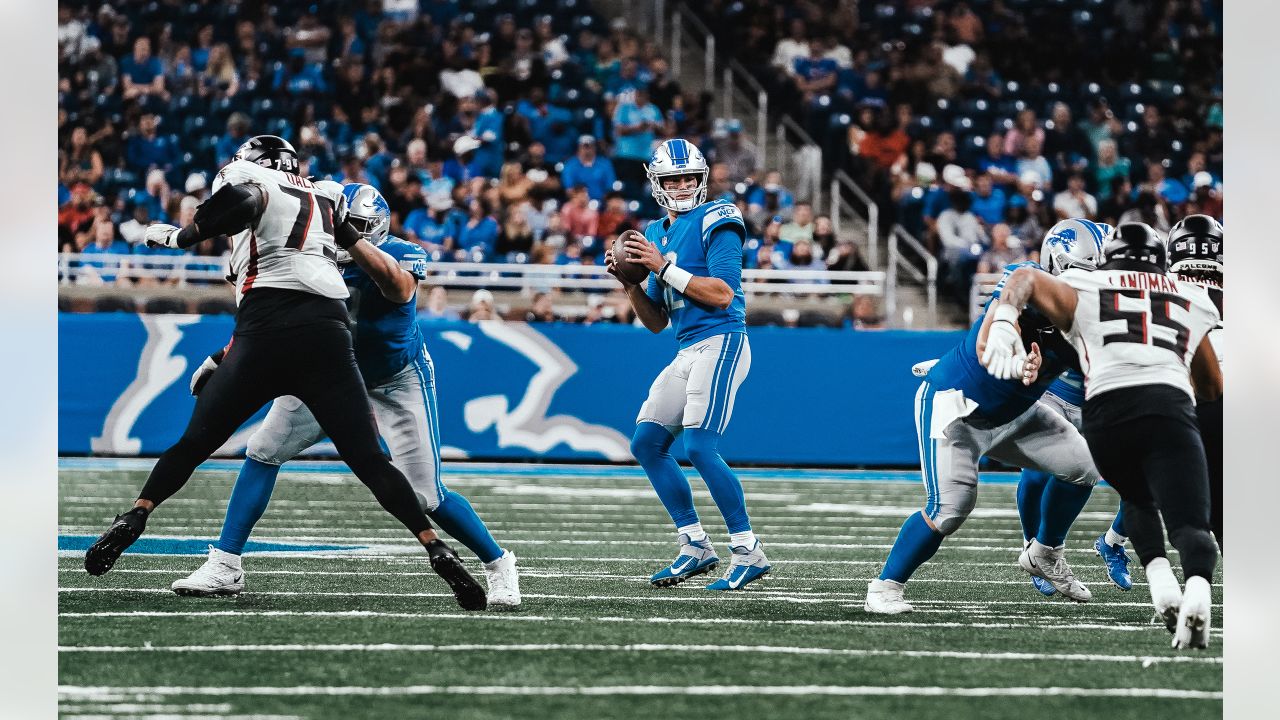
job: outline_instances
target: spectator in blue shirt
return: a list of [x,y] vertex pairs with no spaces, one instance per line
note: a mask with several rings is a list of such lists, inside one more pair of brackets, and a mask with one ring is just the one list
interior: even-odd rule
[[306,51],[302,48],[294,48],[290,53],[289,61],[277,68],[273,78],[272,87],[277,92],[284,90],[293,95],[322,95],[328,91],[328,84],[324,77],[322,67],[317,63],[306,63]]
[[755,222],[759,223],[763,218],[776,215],[788,214],[795,203],[793,195],[783,186],[780,172],[774,170],[766,173],[762,183],[752,186],[747,193],[748,215]]
[[603,201],[606,195],[613,187],[617,180],[614,168],[609,159],[598,155],[595,136],[583,135],[579,137],[577,154],[565,163],[561,176],[562,187],[586,186],[590,199]]
[[657,131],[663,127],[663,117],[661,111],[650,101],[648,89],[638,88],[633,92],[624,93],[620,98],[612,118],[615,138],[613,159],[617,173],[631,199],[638,199],[647,195],[645,165],[650,158]]
[[1177,180],[1166,177],[1163,164],[1157,160],[1147,163],[1148,172],[1147,185],[1154,189],[1156,193],[1171,205],[1179,205],[1188,201],[1189,195],[1187,187]]
[[120,65],[120,73],[123,83],[123,99],[147,98],[153,96],[162,100],[168,100],[169,94],[165,85],[164,68],[159,59],[152,56],[150,39],[144,35],[135,40],[132,55],[124,59]]
[[569,110],[547,102],[544,90],[540,87],[533,87],[527,100],[521,100],[517,106],[516,112],[528,120],[530,130],[530,134],[535,141],[542,143],[547,160],[553,164],[563,162],[573,154],[576,134],[572,125],[573,115]]
[[457,245],[460,260],[478,262],[492,261],[500,228],[494,217],[487,201],[479,196],[471,199],[468,208],[468,218],[459,230]]
[[977,176],[976,183],[976,190],[973,201],[972,210],[984,224],[989,227],[1002,222],[1007,204],[1007,198],[1003,190],[999,188],[995,188],[991,175],[987,173],[982,173]]
[[[108,220],[100,220],[95,223],[92,232],[93,242],[80,251],[84,255],[111,255],[126,256],[130,254],[131,249],[128,243],[117,237],[115,226]],[[120,260],[87,259],[81,262],[81,268],[94,268],[98,277],[106,284],[123,282],[123,278],[117,278],[120,267]]]
[[476,152],[482,145],[481,141],[471,135],[461,135],[453,143],[454,157],[445,162],[443,168],[444,175],[454,182],[455,186],[465,185],[474,177],[483,177],[483,172],[476,158]]
[[977,162],[978,173],[989,174],[994,184],[1006,188],[1011,187],[1017,180],[1017,171],[1016,160],[1011,156],[1004,154],[1004,134],[1000,132],[993,132],[988,137],[985,144],[985,153]]
[[647,89],[651,79],[650,73],[642,67],[636,59],[628,58],[622,61],[618,74],[609,79],[605,87],[606,91],[615,95],[620,95],[629,91],[642,88]]
[[501,170],[505,146],[503,125],[505,117],[495,104],[489,90],[482,90],[475,95],[480,108],[472,133],[480,140],[480,147],[476,150],[475,163],[480,175],[487,178],[497,178]]
[[835,60],[825,57],[825,45],[814,38],[809,44],[809,55],[795,59],[794,72],[796,85],[806,102],[813,102],[817,96],[832,92],[836,85],[839,70],[839,66]]
[[219,140],[216,146],[216,159],[219,167],[229,163],[237,150],[249,137],[248,133],[251,126],[251,122],[248,116],[242,112],[233,112],[228,118],[226,126],[226,132]]
[[147,174],[145,190],[133,196],[132,201],[134,206],[142,205],[146,207],[148,212],[148,217],[157,222],[169,222],[169,217],[164,207],[169,197],[170,189],[163,171],[156,169]]
[[146,114],[140,118],[138,131],[131,134],[126,147],[126,161],[130,169],[141,174],[153,168],[157,168],[167,171],[171,169],[176,153],[167,138],[158,136],[157,131],[158,120],[156,115]]

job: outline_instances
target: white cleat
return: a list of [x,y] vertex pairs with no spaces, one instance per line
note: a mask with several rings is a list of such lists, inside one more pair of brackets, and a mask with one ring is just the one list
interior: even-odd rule
[[1211,591],[1209,582],[1204,577],[1191,577],[1186,580],[1172,645],[1173,649],[1204,649],[1208,647],[1211,622]]
[[1164,623],[1169,632],[1174,633],[1177,627],[1183,596],[1177,580],[1172,571],[1167,558],[1160,557],[1151,561],[1145,569],[1152,601],[1156,614]]
[[867,613],[893,615],[912,612],[914,608],[904,600],[904,584],[890,580],[875,579],[870,582],[864,604],[864,609]]
[[1048,581],[1059,593],[1076,602],[1088,602],[1092,596],[1090,590],[1076,579],[1073,571],[1065,559],[1063,546],[1049,547],[1033,539],[1019,556],[1019,565],[1030,574]]
[[237,596],[245,587],[245,577],[242,569],[240,556],[224,552],[209,545],[209,557],[202,566],[186,578],[174,581],[170,588],[179,595],[203,597],[210,596]]
[[516,566],[516,556],[509,550],[504,550],[503,554],[496,560],[484,566],[488,589],[487,598],[487,608],[493,610],[517,609],[521,603],[518,574]]

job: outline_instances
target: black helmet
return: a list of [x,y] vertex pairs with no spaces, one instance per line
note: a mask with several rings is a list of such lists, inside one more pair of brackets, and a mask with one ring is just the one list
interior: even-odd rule
[[258,135],[244,142],[233,156],[233,160],[245,160],[264,167],[294,174],[299,174],[299,162],[297,152],[291,144],[282,138],[272,135]]
[[[1129,222],[1117,225],[1104,240],[1103,255],[1103,263],[1099,269],[1130,269],[1152,272],[1166,273],[1167,261],[1165,244],[1158,232],[1148,225],[1140,222]],[[1150,266],[1145,268],[1137,267],[1138,264]],[[1122,268],[1118,265],[1129,265]]]
[[1171,272],[1212,273],[1222,274],[1223,265],[1223,226],[1215,219],[1207,215],[1194,214],[1186,217],[1173,226],[1169,235],[1167,249]]

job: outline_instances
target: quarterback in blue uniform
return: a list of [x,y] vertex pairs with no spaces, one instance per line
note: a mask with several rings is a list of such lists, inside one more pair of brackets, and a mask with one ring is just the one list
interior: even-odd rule
[[[934,555],[945,537],[957,531],[976,504],[979,459],[985,455],[1008,464],[1043,472],[1058,481],[1046,487],[1043,513],[1034,534],[1019,557],[1019,564],[1030,574],[1042,578],[1070,599],[1085,603],[1092,595],[1077,579],[1063,556],[1063,540],[1099,479],[1083,436],[1067,419],[1040,399],[1050,385],[1069,368],[1079,369],[1075,351],[1045,317],[1023,315],[1022,336],[1034,358],[1022,378],[998,379],[979,363],[993,319],[987,313],[972,325],[964,341],[926,369],[923,363],[914,370],[925,377],[916,396],[916,422],[927,500],[924,509],[907,517],[879,577],[870,583],[864,607],[869,612],[883,614],[910,612],[913,608],[904,600],[904,586],[916,569]],[[1028,266],[1044,270],[1030,261],[1009,266],[992,296],[997,299],[1005,281],[1018,267]]]
[[[358,243],[337,258],[350,293],[348,308],[351,317],[356,360],[368,391],[378,429],[395,465],[407,477],[425,513],[484,562],[488,595],[477,599],[478,608],[515,608],[520,603],[515,555],[499,546],[465,497],[446,489],[440,478],[440,439],[433,364],[416,321],[416,290],[427,269],[425,255],[418,245],[387,236],[391,211],[377,189],[360,183],[344,186],[349,220],[369,243]],[[296,398],[287,396],[276,399],[263,423],[248,441],[247,456],[232,493],[218,545],[211,548],[208,560],[189,577],[175,581],[171,588],[179,594],[200,596],[237,594],[245,587],[240,555],[251,530],[266,509],[281,465],[323,438],[324,434],[306,406]],[[197,393],[218,365],[211,357],[192,377],[192,393]]]
[[[1109,224],[1091,222],[1085,219],[1067,219],[1058,223],[1047,232],[1042,245],[1040,260],[1043,267],[1054,276],[1071,267],[1094,268],[1101,254],[1104,238],[1113,230]],[[1038,536],[1043,514],[1053,512],[1053,506],[1064,492],[1070,493],[1071,489],[1062,487],[1059,480],[1040,470],[1023,469],[1017,491],[1017,505],[1026,543]],[[1129,561],[1125,548],[1127,540],[1122,513],[1118,510],[1111,527],[1094,542],[1095,550],[1105,563],[1109,578],[1122,590],[1131,590],[1132,580],[1128,569]],[[1047,404],[1079,430],[1082,425],[1082,408],[1084,404],[1084,376],[1076,369],[1069,369],[1051,383],[1040,402]],[[1037,590],[1047,596],[1056,594],[1055,586],[1034,574],[1031,579]]]
[[632,285],[618,271],[612,248],[606,253],[607,268],[621,281],[640,320],[655,334],[672,325],[679,346],[675,359],[657,376],[639,413],[631,448],[675,525],[680,547],[675,561],[649,578],[654,587],[668,587],[717,568],[719,560],[694,508],[690,484],[669,451],[677,435],[683,434],[684,447],[691,462],[705,482],[730,531],[731,565],[722,578],[706,586],[711,590],[736,590],[765,575],[771,567],[750,525],[741,483],[719,454],[718,443],[730,420],[737,391],[750,369],[751,353],[746,333],[744,296],[741,286],[742,247],[746,229],[737,207],[722,200],[706,202],[709,167],[699,149],[682,138],[664,141],[655,149],[646,170],[653,197],[668,215],[648,225],[643,234],[630,230],[621,235],[628,260],[651,270],[646,283]]

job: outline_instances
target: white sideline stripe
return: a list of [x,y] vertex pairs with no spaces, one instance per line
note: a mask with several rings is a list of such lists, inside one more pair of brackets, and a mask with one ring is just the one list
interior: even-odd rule
[[[864,526],[856,529],[868,531],[864,533],[831,533],[770,530],[768,538],[792,538],[839,541],[844,540],[882,540],[887,537],[896,537],[901,528],[897,526],[870,527]],[[496,533],[506,538],[512,537],[521,538],[515,542],[527,542],[524,537],[541,538],[547,537],[562,538],[572,535],[596,538],[634,538],[637,531],[533,529],[506,529]],[[273,526],[267,523],[254,534],[255,539],[275,539],[293,537],[315,538],[315,535],[294,535],[316,531],[318,527],[301,527]],[[358,536],[384,542],[398,540],[404,537],[404,530],[400,528],[375,529],[371,528],[352,528],[356,532],[381,534]],[[62,528],[64,534],[97,535],[103,529],[99,526],[79,525],[69,525]],[[998,529],[983,530],[983,535],[1007,535],[1021,539],[1022,530],[1012,528]],[[217,526],[211,524],[206,526],[211,536],[217,534],[222,521],[218,519]],[[339,534],[325,536],[336,541],[352,538]],[[188,531],[201,527],[194,522],[183,525]],[[1012,552],[1017,552],[1018,541],[1011,541],[1008,549]],[[769,545],[777,546],[786,544],[771,540]],[[492,523],[493,527],[498,527],[500,523]]]
[[762,645],[660,644],[458,644],[386,644],[280,644],[141,646],[59,646],[59,652],[104,653],[161,652],[185,653],[226,652],[429,652],[593,651],[614,652],[712,652],[873,657],[871,656],[1016,661],[1113,662],[1160,663],[1164,662],[1222,664],[1222,658],[1184,655],[1156,656],[1083,654],[1005,653],[946,651],[884,650]]
[[1156,688],[1007,687],[867,686],[794,685],[790,686],[658,686],[650,685],[616,686],[437,686],[430,685],[387,687],[334,686],[294,686],[218,687],[214,686],[118,687],[67,686],[58,687],[60,697],[92,697],[103,694],[134,693],[144,695],[261,696],[408,696],[420,695],[621,696],[684,695],[751,696],[947,696],[970,697],[1038,697],[1047,696],[1190,699],[1222,700],[1223,692]]
[[[648,579],[635,574],[622,574],[599,572],[559,572],[531,569],[522,567],[519,571],[520,578],[585,579],[620,580],[641,585],[649,585]],[[345,576],[414,577],[431,576],[431,572],[369,571],[269,570],[254,569],[248,574],[257,575]],[[1006,585],[1018,586],[1029,585],[1029,580],[944,579],[912,578],[910,583],[917,584]],[[773,578],[770,584],[775,585],[785,582],[829,582],[866,583],[874,578],[846,576],[837,577],[803,576],[785,579]],[[169,569],[113,569],[112,574],[145,574],[178,575],[191,571],[191,567]],[[83,568],[65,567],[58,569],[59,573],[72,574],[84,574]],[[1100,575],[1096,577],[1083,577],[1090,582],[1110,582]],[[849,594],[822,590],[811,590],[825,594]],[[1134,586],[1146,586],[1144,582],[1133,582]],[[1077,573],[1078,578],[1082,577],[1082,573]],[[804,592],[798,588],[796,592]]]
[[[658,594],[638,596],[606,595],[582,595],[531,593],[521,593],[526,598],[559,600],[643,602],[708,602],[735,597],[804,604],[846,603],[851,599],[862,599],[865,593],[848,593],[816,591],[751,589],[735,595],[713,594],[695,586],[684,590],[676,590],[671,594]],[[280,597],[338,597],[453,598],[452,593],[420,592],[333,591],[252,591],[246,595]],[[1049,599],[1027,600],[912,600],[923,606],[973,608],[994,605],[1033,606],[1042,608]],[[59,587],[59,593],[113,593],[173,594],[170,589],[156,588],[91,587]],[[1108,602],[1104,606],[1151,608],[1150,603],[1136,602]],[[1222,603],[1215,603],[1213,608],[1222,608]],[[818,597],[796,597],[813,594]]]
[[[687,624],[691,623],[836,627],[957,628],[1075,630],[1109,630],[1123,632],[1153,632],[1163,627],[1151,624],[1137,625],[1087,623],[931,622],[852,620],[817,620],[797,619],[775,620],[700,616],[681,618],[654,617],[642,618],[616,617],[535,616],[511,613],[428,613],[365,611],[211,611],[123,611],[59,612],[60,618],[97,618],[104,617],[153,618],[164,617],[201,619],[223,617],[301,617],[341,619],[370,618],[436,619],[529,622],[604,622],[628,624]],[[1214,629],[1214,634],[1219,635],[1221,631]]]

